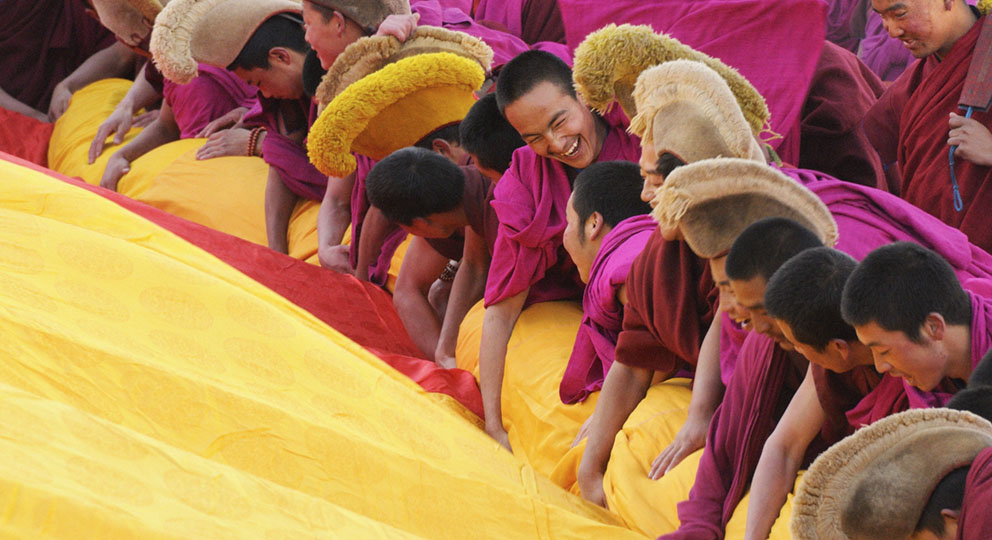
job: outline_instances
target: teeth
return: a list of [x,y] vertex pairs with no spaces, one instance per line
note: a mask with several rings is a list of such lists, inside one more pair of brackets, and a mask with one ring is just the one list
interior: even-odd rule
[[565,154],[566,157],[570,157],[572,156],[577,152],[579,144],[579,140],[577,139],[576,139],[572,146],[571,146]]

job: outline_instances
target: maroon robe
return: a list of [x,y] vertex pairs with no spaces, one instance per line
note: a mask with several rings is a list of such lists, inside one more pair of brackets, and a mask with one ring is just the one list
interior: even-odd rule
[[980,452],[973,462],[967,475],[963,500],[958,520],[957,540],[987,540],[992,537],[992,446]]
[[652,233],[657,229],[657,222],[649,215],[638,215],[621,221],[605,236],[590,269],[588,282],[583,295],[583,316],[570,357],[560,384],[559,392],[562,402],[568,404],[583,401],[590,394],[600,389],[613,362],[617,339],[622,327],[624,307],[618,297],[620,290],[624,287],[633,261],[643,250]]
[[[527,304],[546,301],[579,298],[584,287],[574,265],[563,246],[562,237],[566,224],[565,210],[571,191],[572,178],[579,173],[557,160],[538,156],[529,147],[523,146],[515,151],[509,168],[496,186],[492,203],[499,219],[499,226],[485,292],[485,306],[497,303],[529,289]],[[638,138],[627,133],[623,115],[618,109],[605,118],[610,127],[596,161],[624,160],[637,163],[641,152]]]
[[252,108],[256,104],[257,89],[227,70],[200,63],[198,67],[198,76],[188,83],[181,85],[168,80],[163,83],[163,98],[172,108],[175,121],[180,130],[181,138],[192,138],[210,122],[238,107]]
[[[884,160],[896,158],[901,176],[900,196],[967,234],[971,242],[988,251],[992,251],[992,231],[988,219],[988,209],[992,207],[992,168],[977,165],[961,158],[955,159],[955,171],[964,207],[960,213],[954,209],[948,152],[948,117],[951,112],[962,113],[957,105],[980,31],[985,20],[982,16],[969,32],[955,43],[946,57],[939,61],[932,55],[913,65],[889,88],[865,119],[865,129]],[[976,112],[972,117],[986,127],[992,126],[992,112]]]
[[16,99],[40,111],[47,111],[54,87],[92,55],[114,43],[114,35],[86,12],[87,6],[85,0],[1,0],[0,5],[0,66],[0,88]]
[[[376,162],[368,157],[355,154],[357,165],[351,197],[351,239],[349,256],[351,267],[357,267],[359,246],[364,221],[370,207],[365,186],[365,178]],[[380,248],[379,256],[369,264],[368,273],[368,278],[371,283],[384,287],[388,279],[388,271],[391,264],[393,254],[408,234],[400,227],[393,225],[387,233]]]
[[244,122],[247,127],[261,126],[267,129],[262,145],[263,159],[271,167],[276,169],[287,188],[299,197],[321,202],[326,191],[327,177],[313,166],[309,159],[305,144],[296,141],[283,132],[293,133],[299,130],[306,132],[310,125],[309,119],[312,101],[308,96],[295,100],[271,99],[258,95],[259,106],[254,108],[245,118]]
[[525,42],[532,45],[538,42],[552,42],[565,43],[565,30],[559,6],[557,0],[479,0],[473,17],[481,23],[496,22],[506,27],[508,31],[519,37]]

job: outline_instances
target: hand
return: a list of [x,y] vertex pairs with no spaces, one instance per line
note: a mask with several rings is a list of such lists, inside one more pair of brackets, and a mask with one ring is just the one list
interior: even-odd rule
[[196,156],[197,160],[203,160],[226,156],[242,156],[246,155],[248,141],[250,137],[250,130],[242,128],[235,128],[233,129],[226,129],[212,134],[204,145],[198,149]]
[[64,114],[68,107],[72,96],[72,91],[68,87],[64,80],[57,84],[53,90],[53,94],[51,99],[46,121],[54,121]]
[[108,161],[102,178],[100,183],[101,187],[114,191],[116,191],[120,178],[130,171],[130,162],[118,153],[115,153]]
[[432,283],[429,289],[427,298],[429,303],[438,315],[442,321],[445,315],[448,301],[452,286],[452,281],[445,281],[438,279]]
[[391,36],[395,37],[401,42],[405,42],[412,34],[416,29],[420,16],[418,12],[411,15],[400,15],[396,14],[390,15],[381,23],[375,35],[378,36]]
[[648,475],[651,479],[656,480],[668,472],[677,465],[687,456],[704,446],[707,431],[709,426],[709,422],[695,419],[691,415],[679,431],[671,444],[662,451],[654,461]]
[[160,117],[160,109],[153,109],[137,115],[133,118],[132,127],[139,127],[144,128],[151,124]]
[[497,425],[491,425],[487,421],[485,430],[487,434],[495,440],[510,452],[512,453],[512,449],[509,442],[508,435],[504,427],[500,423]]
[[104,150],[106,138],[112,134],[116,134],[113,140],[113,144],[118,145],[122,143],[125,136],[132,126],[133,118],[133,112],[131,107],[122,103],[118,105],[108,118],[99,126],[96,135],[91,144],[88,155],[88,163],[92,165]]
[[435,363],[440,367],[446,369],[453,369],[457,368],[456,356],[452,355],[435,355]]
[[327,246],[321,245],[318,249],[318,259],[322,267],[342,273],[347,274],[353,274],[353,270],[350,264],[350,245],[340,245]]
[[238,126],[246,113],[249,111],[244,107],[238,107],[207,124],[200,132],[196,134],[195,138],[206,138],[219,131],[229,128]]
[[599,472],[590,473],[584,472],[580,465],[577,481],[581,492],[582,497],[592,503],[605,508],[607,507],[605,493],[603,486],[604,477],[603,473]]
[[949,120],[949,132],[948,145],[958,145],[954,155],[980,166],[992,166],[992,133],[983,125],[974,119],[961,116],[951,112]]
[[593,417],[591,414],[581,426],[571,445],[573,448],[578,445],[581,441],[587,437],[591,428],[593,421]]

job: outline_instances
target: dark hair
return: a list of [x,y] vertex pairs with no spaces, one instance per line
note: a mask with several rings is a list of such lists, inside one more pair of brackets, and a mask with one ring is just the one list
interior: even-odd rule
[[532,50],[523,52],[509,61],[499,73],[496,91],[497,101],[500,112],[504,113],[506,106],[513,103],[532,90],[541,83],[550,82],[558,86],[561,91],[574,98],[576,94],[572,79],[572,71],[565,62],[553,54],[544,51]]
[[978,364],[973,370],[969,378],[969,387],[975,385],[988,385],[992,386],[992,349],[986,352]]
[[310,49],[304,38],[305,32],[302,26],[302,20],[298,14],[282,13],[273,16],[265,20],[252,35],[233,62],[226,69],[231,70],[239,68],[247,70],[258,68],[266,69],[270,68],[269,53],[273,47],[284,47],[303,54],[308,53]]
[[786,218],[774,217],[760,220],[747,227],[734,242],[727,257],[725,270],[730,280],[745,281],[760,276],[767,282],[771,277],[786,261],[806,249],[823,246],[822,242],[813,232],[796,222]]
[[409,226],[415,218],[424,218],[432,214],[450,211],[462,204],[464,189],[464,175],[460,168],[444,157],[434,152],[419,147],[408,147],[395,152],[378,162],[366,176],[366,191],[370,204],[381,210],[385,217],[391,221]]
[[992,422],[992,350],[989,350],[983,357],[969,377],[967,388],[956,393],[946,405],[947,408],[968,411],[978,415]]
[[842,303],[842,314],[846,322],[856,327],[874,322],[887,331],[901,331],[914,341],[920,339],[920,329],[929,314],[935,312],[941,314],[949,325],[971,324],[971,300],[960,284],[952,268],[940,255],[921,246],[906,242],[898,242],[878,248],[868,254],[851,275],[844,289]]
[[643,181],[638,166],[628,161],[609,161],[595,163],[584,169],[576,178],[573,185],[572,202],[580,223],[583,224],[593,212],[599,212],[610,227],[614,227],[623,220],[633,216],[646,214],[651,211],[650,205],[639,199]]
[[669,152],[663,152],[659,157],[657,167],[653,172],[664,177],[666,177],[679,167],[686,165],[686,162],[677,156]]
[[965,466],[954,470],[946,476],[936,485],[930,498],[923,510],[920,519],[915,528],[914,532],[929,531],[939,537],[943,536],[945,529],[943,517],[941,513],[943,509],[959,510],[962,506],[967,474],[971,466]]
[[772,317],[783,320],[788,324],[797,340],[822,352],[832,339],[858,340],[853,328],[844,321],[840,312],[841,297],[846,280],[857,265],[857,261],[845,253],[824,246],[806,250],[788,260],[776,271],[768,281],[764,297],[765,309]]
[[429,150],[433,149],[433,141],[437,139],[442,139],[456,145],[459,145],[459,123],[454,123],[439,127],[416,142],[413,146]]
[[460,124],[459,137],[462,148],[474,156],[478,164],[488,169],[504,172],[508,169],[514,151],[525,144],[519,134],[502,116],[497,105],[495,94],[487,94],[478,100],[471,108]]

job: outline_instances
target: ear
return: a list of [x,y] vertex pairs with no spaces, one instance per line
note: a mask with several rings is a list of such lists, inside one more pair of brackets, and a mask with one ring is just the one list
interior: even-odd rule
[[946,322],[942,315],[932,311],[925,319],[923,327],[923,333],[931,339],[935,341],[939,341],[943,339],[946,331]]
[[451,142],[441,138],[436,138],[432,140],[431,145],[432,151],[445,157],[452,161],[455,161]]
[[850,345],[845,339],[836,338],[829,341],[827,348],[832,350],[838,354],[846,362],[851,354],[851,349]]
[[604,235],[608,227],[601,213],[594,211],[587,219],[585,224],[584,231],[586,240],[593,240],[602,235]]
[[333,19],[336,23],[336,29],[334,30],[337,34],[338,37],[342,37],[345,31],[347,24],[347,22],[343,14],[340,11],[336,10],[334,12]]
[[288,50],[283,47],[274,47],[269,50],[268,57],[270,63],[278,63],[288,65],[292,63],[292,58]]

